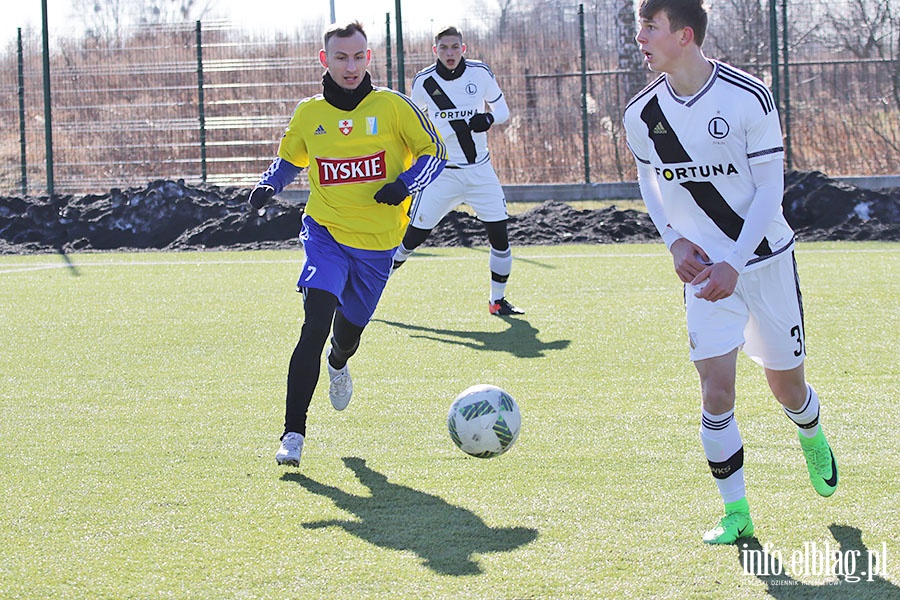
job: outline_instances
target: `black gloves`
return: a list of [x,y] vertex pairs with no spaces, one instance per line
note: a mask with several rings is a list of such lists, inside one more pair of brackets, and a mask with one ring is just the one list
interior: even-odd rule
[[250,193],[248,201],[252,208],[258,211],[274,196],[275,192],[274,188],[272,186],[263,184],[255,187]]
[[468,123],[472,132],[484,132],[488,130],[494,122],[494,116],[490,113],[477,113],[471,117]]
[[396,206],[400,204],[410,194],[406,185],[402,180],[398,179],[393,182],[384,185],[374,196],[375,202]]

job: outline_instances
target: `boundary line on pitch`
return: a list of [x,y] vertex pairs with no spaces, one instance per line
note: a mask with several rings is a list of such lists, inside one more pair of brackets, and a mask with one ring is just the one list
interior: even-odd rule
[[[299,258],[276,260],[224,260],[190,261],[175,260],[171,261],[118,261],[39,263],[28,265],[0,265],[0,275],[14,274],[47,270],[78,268],[137,266],[193,266],[197,267],[210,266],[278,264],[299,264]],[[652,258],[669,257],[666,252],[649,252],[647,253],[600,254],[575,253],[571,254],[530,254],[520,255],[523,260],[582,259]],[[891,253],[900,252],[900,244],[895,249],[891,248],[869,249],[865,248],[817,249],[805,249],[800,254],[828,254],[837,253],[858,254]],[[456,256],[414,256],[413,260],[422,261],[460,261],[483,260],[484,256],[480,252],[478,255]]]

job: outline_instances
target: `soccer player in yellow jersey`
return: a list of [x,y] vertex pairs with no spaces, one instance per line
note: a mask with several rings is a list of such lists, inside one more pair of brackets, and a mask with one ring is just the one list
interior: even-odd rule
[[405,96],[389,89],[373,87],[367,67],[372,57],[365,32],[357,21],[344,25],[333,25],[326,31],[319,59],[325,70],[322,94],[300,101],[281,140],[277,156],[250,195],[249,202],[258,211],[304,169],[308,169],[310,191],[300,235],[306,254],[298,284],[304,299],[304,322],[289,364],[284,432],[276,456],[277,463],[298,466],[306,433],[307,412],[320,374],[322,352],[331,333],[327,362],[332,406],[342,411],[350,402],[353,386],[346,362],[357,351],[362,333],[373,314],[391,271],[392,257],[407,227],[410,197],[434,180],[446,164],[446,149],[440,135],[423,112]]

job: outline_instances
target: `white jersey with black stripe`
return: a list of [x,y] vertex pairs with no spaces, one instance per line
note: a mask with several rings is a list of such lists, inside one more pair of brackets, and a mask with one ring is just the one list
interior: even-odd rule
[[486,105],[498,102],[502,97],[502,92],[490,68],[481,61],[465,59],[465,68],[461,76],[451,80],[444,79],[438,74],[437,65],[433,64],[415,75],[412,86],[411,97],[415,104],[426,112],[443,137],[449,157],[448,165],[460,167],[475,164],[482,164],[490,160],[486,132],[470,132],[467,123],[474,114],[486,112]]
[[[721,62],[713,61],[713,73],[698,93],[688,98],[677,97],[663,74],[634,97],[626,107],[624,117],[628,146],[638,162],[652,167],[658,179],[666,220],[679,234],[702,247],[714,262],[722,261],[734,246],[754,198],[755,186],[749,167],[774,159],[782,160],[784,154],[780,122],[772,94],[762,81],[743,71]],[[792,247],[793,232],[779,210],[765,229],[765,236],[747,265],[751,266]]]

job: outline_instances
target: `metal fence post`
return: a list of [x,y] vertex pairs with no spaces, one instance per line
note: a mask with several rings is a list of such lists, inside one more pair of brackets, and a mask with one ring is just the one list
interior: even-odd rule
[[204,88],[202,48],[202,36],[201,21],[197,19],[196,26],[197,66],[198,98],[199,122],[200,151],[201,169],[201,179],[203,183],[207,182],[206,140],[205,121]]
[[47,0],[42,0],[42,50],[43,84],[44,116],[47,182],[48,196],[53,197],[54,191],[52,124],[50,77],[49,42]]
[[770,65],[772,81],[771,88],[777,108],[781,109],[780,86],[778,38],[778,23],[776,6],[777,0],[769,0],[769,31],[770,37],[769,41],[770,47]]
[[390,13],[385,13],[386,35],[386,63],[387,87],[392,89],[392,78],[393,74],[392,55],[391,33],[390,20]]
[[20,133],[20,155],[21,177],[21,191],[23,196],[27,196],[27,164],[26,141],[25,118],[24,91],[24,64],[22,34],[22,29],[18,28],[17,33],[18,90],[19,123]]
[[578,8],[580,49],[581,57],[580,61],[581,77],[582,138],[583,146],[584,176],[584,182],[588,184],[591,183],[590,172],[589,138],[589,129],[587,99],[586,47],[586,41],[583,4],[579,4]]
[[402,20],[402,15],[401,0],[395,0],[395,8],[397,39],[397,52],[398,74],[398,83],[397,90],[405,94],[405,67],[403,43]]
[[792,160],[791,115],[790,91],[789,78],[789,38],[787,8],[787,0],[782,0],[782,28],[783,44],[782,48],[783,68],[784,128],[786,165],[788,169],[793,169]]

